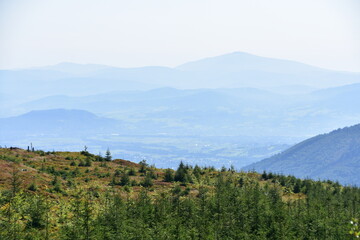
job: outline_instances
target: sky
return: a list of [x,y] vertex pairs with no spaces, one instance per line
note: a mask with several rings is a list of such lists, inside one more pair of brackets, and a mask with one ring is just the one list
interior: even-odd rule
[[120,67],[161,66],[173,67],[189,61],[239,51],[269,57],[294,60],[329,69],[360,72],[360,1],[356,0],[245,0],[93,0],[0,0],[0,69],[23,68],[56,64],[62,62],[89,63],[103,64]]

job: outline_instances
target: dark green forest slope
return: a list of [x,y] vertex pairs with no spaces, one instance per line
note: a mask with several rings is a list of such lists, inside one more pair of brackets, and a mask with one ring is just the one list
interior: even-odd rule
[[297,177],[304,178],[308,177],[314,179],[327,179],[336,180],[343,184],[347,184],[360,185],[360,124],[349,127],[347,127],[333,131],[327,134],[322,134],[304,141],[279,154],[248,166],[243,170],[268,171],[286,174],[291,174]]
[[323,182],[310,180],[301,180],[294,177],[268,173],[238,172],[231,168],[218,170],[211,167],[188,166],[181,163],[176,171],[169,169],[157,169],[143,161],[138,164],[119,159],[112,161],[110,151],[104,157],[91,154],[85,150],[78,153],[72,152],[48,152],[29,150],[2,148],[0,154],[0,239],[164,239],[328,239],[354,239],[358,233],[356,222],[360,215],[360,189],[355,187],[345,187],[330,181]]

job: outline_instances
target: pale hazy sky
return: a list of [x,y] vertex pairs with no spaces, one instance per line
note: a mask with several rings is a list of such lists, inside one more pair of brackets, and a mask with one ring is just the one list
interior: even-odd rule
[[0,69],[19,68],[56,64],[60,62],[95,63],[124,67],[132,67],[150,65],[175,66],[182,63],[200,58],[219,55],[236,51],[243,51],[262,56],[291,59],[326,68],[339,70],[360,71],[360,0],[354,0],[233,0],[22,0],[0,0]]

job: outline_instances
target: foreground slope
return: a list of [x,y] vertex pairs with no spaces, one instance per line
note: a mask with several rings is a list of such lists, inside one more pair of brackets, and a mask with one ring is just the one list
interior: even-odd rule
[[344,187],[336,183],[297,179],[291,176],[237,172],[232,169],[222,169],[218,171],[213,168],[194,167],[180,164],[176,171],[159,169],[148,165],[143,161],[138,164],[119,159],[111,162],[109,153],[105,158],[90,153],[85,150],[81,152],[47,152],[32,150],[27,151],[16,148],[0,148],[0,227],[0,239],[157,239],[310,239],[352,239],[358,232],[352,231],[351,220],[355,222],[360,216],[360,189],[355,187]]
[[319,135],[304,141],[279,154],[243,168],[247,170],[264,171],[268,171],[286,174],[291,174],[303,178],[309,177],[315,179],[327,179],[336,180],[343,184],[351,184],[360,185],[360,124],[354,126],[336,130],[326,134]]

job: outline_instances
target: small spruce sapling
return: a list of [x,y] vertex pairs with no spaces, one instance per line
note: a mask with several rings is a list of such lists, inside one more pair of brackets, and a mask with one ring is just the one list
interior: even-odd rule
[[105,156],[105,160],[107,161],[111,161],[112,159],[111,153],[109,149],[107,149]]

